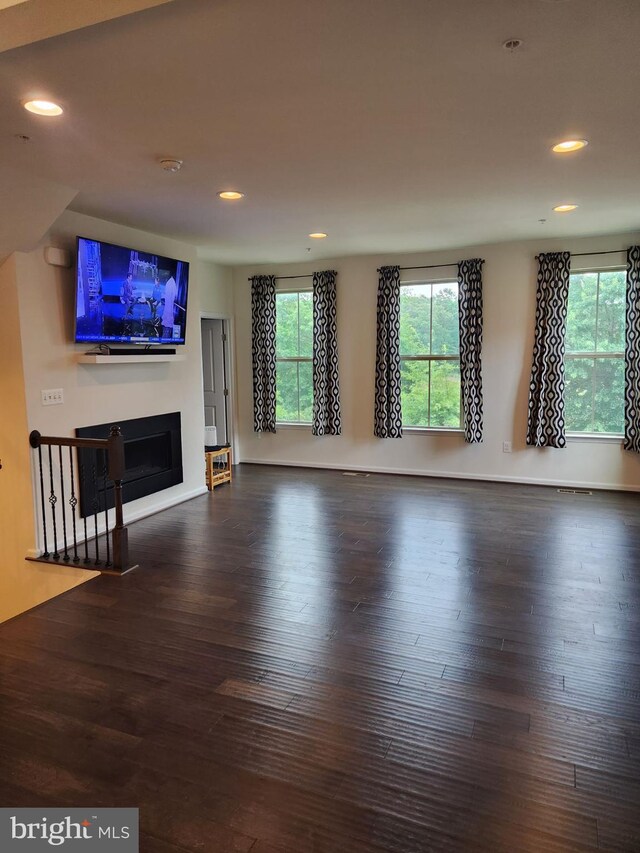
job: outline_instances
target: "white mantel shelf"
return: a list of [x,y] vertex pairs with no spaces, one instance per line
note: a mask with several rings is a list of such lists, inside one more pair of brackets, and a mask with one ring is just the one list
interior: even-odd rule
[[78,363],[90,365],[99,364],[108,364],[113,365],[131,363],[179,362],[185,360],[185,356],[176,354],[126,355],[121,356],[115,355],[91,354],[80,354],[77,358]]

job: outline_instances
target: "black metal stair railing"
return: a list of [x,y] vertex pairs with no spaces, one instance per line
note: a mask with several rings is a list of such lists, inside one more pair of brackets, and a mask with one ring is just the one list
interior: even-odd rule
[[[114,573],[123,573],[130,568],[128,548],[128,531],[123,522],[122,497],[122,485],[125,469],[124,442],[120,427],[112,426],[108,439],[72,438],[43,436],[35,429],[28,439],[36,452],[37,476],[36,486],[38,490],[43,550],[42,556],[29,558],[43,562],[69,565]],[[103,451],[105,463],[99,472],[94,464],[90,473],[94,488],[90,519],[84,513],[80,535],[78,528],[78,504],[76,474],[84,479],[85,472],[82,465],[78,466],[76,455],[78,447]],[[114,520],[111,529],[106,498],[109,483],[113,483],[114,499]],[[103,510],[99,506],[97,482],[101,478],[105,498]],[[99,515],[104,514],[104,532],[99,531]],[[65,446],[69,450],[66,462],[64,450]]]

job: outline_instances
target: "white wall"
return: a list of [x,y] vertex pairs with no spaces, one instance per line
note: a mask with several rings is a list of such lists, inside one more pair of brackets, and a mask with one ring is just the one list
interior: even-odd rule
[[[3,578],[14,584],[19,576],[21,592],[7,608],[0,608],[0,621],[92,576],[89,572],[25,563],[24,555],[36,546],[32,503],[28,435],[33,428],[50,435],[72,436],[76,427],[175,411],[181,411],[184,482],[171,488],[125,505],[125,522],[204,492],[202,373],[200,337],[201,297],[206,310],[230,311],[233,302],[229,270],[213,264],[199,262],[194,246],[67,211],[56,221],[38,249],[28,253],[15,253],[2,267],[1,281],[7,304],[15,316],[12,322],[4,315],[11,339],[3,334],[3,400],[10,400],[10,421],[3,413],[2,454],[5,467],[1,474],[3,508],[13,492],[26,492],[29,506],[20,508],[19,540],[10,551],[4,523],[2,529],[0,590]],[[74,251],[76,234],[189,261],[191,265],[186,345],[178,350],[186,360],[174,363],[79,365],[76,358],[88,345],[74,345],[74,270],[50,266],[44,260],[44,246],[52,245]],[[41,389],[63,388],[64,405],[42,407]],[[4,434],[12,423],[11,436]]]
[[[241,267],[234,270],[234,281],[239,427],[239,460],[365,470],[640,490],[640,457],[622,450],[620,441],[570,441],[566,449],[534,449],[525,446],[528,392],[535,315],[536,269],[535,253],[563,249],[578,252],[624,249],[640,240],[637,234],[564,240],[544,240],[469,247],[437,253],[355,257],[284,266]],[[415,265],[446,263],[476,256],[484,257],[484,333],[483,366],[485,427],[483,445],[466,445],[459,434],[407,434],[401,439],[376,439],[373,435],[374,377],[375,366],[377,267],[384,264]],[[341,437],[312,437],[310,428],[283,427],[275,435],[253,433],[250,286],[246,277],[259,273],[291,275],[329,268],[338,270],[338,330],[343,428]],[[624,254],[574,259],[573,269],[625,263]],[[451,271],[402,272],[402,281],[441,277]],[[514,442],[511,455],[501,452],[504,439]]]
[[199,307],[201,314],[209,314],[221,318],[232,318],[234,310],[233,291],[233,272],[231,267],[226,267],[209,261],[199,260],[196,268],[199,285]]
[[95,576],[92,572],[76,570],[62,566],[51,566],[25,561],[26,554],[34,546],[34,527],[33,498],[30,473],[30,455],[20,333],[18,287],[15,256],[11,256],[0,268],[0,300],[2,305],[3,331],[0,337],[0,398],[2,402],[2,413],[0,417],[0,567],[0,622],[28,609]]

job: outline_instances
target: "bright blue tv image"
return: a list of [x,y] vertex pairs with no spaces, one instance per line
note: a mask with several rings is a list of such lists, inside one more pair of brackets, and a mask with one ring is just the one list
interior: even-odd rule
[[84,343],[184,344],[186,335],[187,301],[189,266],[186,262],[82,237],[77,237],[76,293],[76,342]]

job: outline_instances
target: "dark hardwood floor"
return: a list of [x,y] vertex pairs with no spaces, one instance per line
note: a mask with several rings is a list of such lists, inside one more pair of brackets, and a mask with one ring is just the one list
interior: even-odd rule
[[143,853],[250,851],[254,853],[426,853],[430,851],[520,852],[640,851],[640,496],[629,494],[562,495],[549,488],[374,475],[351,477],[332,472],[239,465],[233,484],[132,526],[131,550],[143,566],[121,579],[104,576],[0,627],[0,805],[139,806]]

